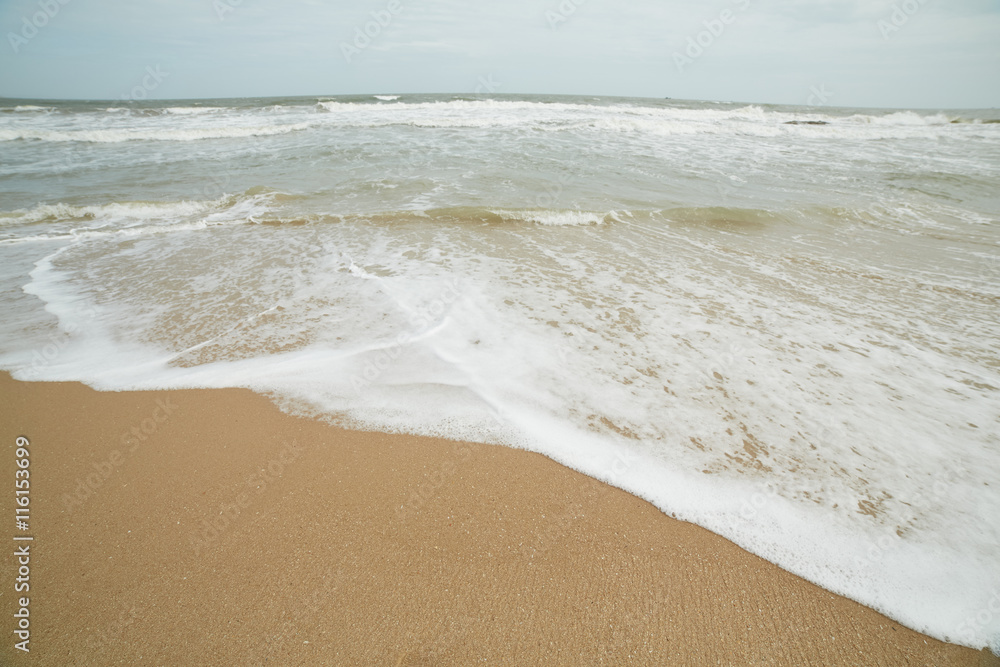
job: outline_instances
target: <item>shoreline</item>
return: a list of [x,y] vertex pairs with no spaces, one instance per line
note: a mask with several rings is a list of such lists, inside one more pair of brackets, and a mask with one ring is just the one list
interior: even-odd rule
[[[8,664],[389,664],[550,664],[999,665],[994,656],[923,636],[855,602],[826,591],[697,526],[670,518],[644,500],[573,471],[541,455],[510,448],[403,435],[345,431],[320,422],[286,415],[265,398],[242,388],[98,393],[79,383],[27,383],[0,372],[5,480],[14,485],[16,437],[30,439],[30,655],[14,649],[16,558],[5,560],[3,658]],[[4,506],[13,515],[15,497],[10,486]]]

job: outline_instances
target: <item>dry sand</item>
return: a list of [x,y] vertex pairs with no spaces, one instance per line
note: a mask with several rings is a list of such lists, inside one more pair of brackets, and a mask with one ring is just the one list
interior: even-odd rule
[[9,519],[8,544],[14,534],[31,534],[30,655],[13,649],[15,557],[4,558],[2,663],[44,665],[434,665],[438,664],[581,665],[997,665],[990,655],[928,639],[852,601],[819,588],[696,526],[671,519],[640,499],[578,474],[540,455],[498,447],[344,430],[282,414],[266,399],[244,390],[100,393],[74,383],[20,383],[0,374],[5,515],[14,515],[14,442],[19,434],[31,438],[30,532],[18,533]]

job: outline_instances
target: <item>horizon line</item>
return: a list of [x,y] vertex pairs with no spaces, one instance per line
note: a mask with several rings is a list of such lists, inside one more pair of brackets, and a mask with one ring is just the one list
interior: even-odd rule
[[305,94],[301,95],[261,95],[237,96],[160,98],[137,100],[125,100],[118,98],[88,98],[78,97],[62,98],[40,97],[8,97],[0,95],[0,101],[41,102],[68,102],[115,103],[123,105],[135,105],[156,104],[168,102],[194,102],[220,100],[287,99],[315,99],[345,97],[373,97],[381,95],[410,96],[446,96],[467,95],[488,99],[496,97],[589,97],[611,99],[634,99],[655,101],[686,102],[735,105],[756,105],[818,109],[872,110],[893,111],[982,111],[997,110],[997,107],[893,107],[822,105],[794,104],[770,102],[727,101],[719,100],[617,95],[598,95],[586,93],[481,93],[462,91],[460,92],[409,93],[391,92],[369,93],[346,93],[326,95]]

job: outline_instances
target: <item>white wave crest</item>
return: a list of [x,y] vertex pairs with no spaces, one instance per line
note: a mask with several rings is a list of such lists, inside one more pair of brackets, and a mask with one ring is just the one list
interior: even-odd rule
[[53,221],[89,220],[104,220],[108,221],[125,219],[142,220],[152,220],[194,216],[209,211],[221,202],[206,202],[182,201],[180,202],[125,202],[97,205],[75,206],[63,203],[49,204],[40,204],[32,208],[0,213],[0,225],[23,224]]
[[168,114],[179,115],[189,115],[215,113],[226,111],[226,109],[221,107],[169,107],[164,109],[164,112]]
[[149,201],[114,202],[92,205],[75,205],[64,203],[40,204],[31,208],[0,212],[0,226],[46,222],[94,221],[125,226],[162,221],[177,221],[204,218],[210,221],[224,221],[239,218],[253,219],[265,212],[279,193],[271,190],[261,191],[256,188],[239,195],[224,195],[215,200],[195,201],[188,200],[159,202]]
[[41,112],[49,112],[55,109],[51,107],[38,106],[32,105],[19,105],[14,108],[15,113],[16,112],[34,113]]
[[117,143],[132,141],[192,141],[210,139],[239,138],[258,136],[278,135],[303,130],[309,127],[308,123],[236,127],[223,127],[179,129],[116,129],[82,130],[10,129],[0,130],[0,141],[33,140],[52,142]]
[[609,216],[603,213],[575,210],[491,210],[490,212],[501,217],[504,221],[533,223],[548,226],[571,226],[600,224],[606,221]]

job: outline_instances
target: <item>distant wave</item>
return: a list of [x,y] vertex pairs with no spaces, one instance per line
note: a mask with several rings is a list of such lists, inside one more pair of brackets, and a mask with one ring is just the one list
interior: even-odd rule
[[29,105],[20,105],[13,107],[0,107],[0,113],[15,114],[47,114],[55,111],[54,107],[49,107]]
[[574,210],[517,210],[489,209],[488,213],[499,217],[502,222],[522,222],[533,223],[546,226],[570,226],[599,224],[613,220],[615,213],[604,213]]
[[49,114],[51,107],[15,107],[28,110],[23,125],[9,120],[0,124],[0,141],[115,143],[134,141],[191,141],[277,135],[315,128],[334,127],[376,128],[394,126],[425,128],[526,128],[533,131],[598,133],[606,135],[626,133],[655,136],[714,135],[817,137],[856,139],[934,138],[957,132],[994,136],[997,120],[909,111],[846,115],[832,110],[793,108],[774,109],[753,105],[712,108],[624,103],[604,105],[557,101],[547,102],[490,99],[407,102],[394,95],[375,95],[364,101],[322,101],[309,105],[237,107],[216,106],[112,107],[99,110],[101,121],[67,126],[64,114]]
[[0,225],[25,224],[66,220],[89,220],[102,219],[107,220],[127,218],[134,219],[158,219],[191,216],[207,211],[218,204],[218,202],[204,202],[182,201],[180,202],[126,202],[97,205],[75,206],[63,203],[49,204],[40,204],[32,208],[0,213]]
[[223,112],[227,109],[223,107],[169,107],[162,110],[166,113],[177,115],[188,115]]
[[391,125],[404,125],[427,128],[482,128],[527,126],[540,131],[593,130],[604,132],[636,132],[657,135],[720,134],[741,134],[750,136],[813,135],[862,139],[905,138],[922,135],[935,136],[957,124],[985,126],[992,121],[959,118],[943,114],[925,115],[909,111],[875,114],[836,115],[822,110],[770,110],[754,105],[725,109],[628,105],[599,106],[576,103],[497,100],[459,100],[375,105],[356,102],[324,101],[317,104],[322,111],[334,115],[338,123],[355,126],[375,127]]
[[[73,205],[65,203],[40,204],[28,209],[0,212],[0,228],[44,223],[37,228],[49,231],[40,234],[9,239],[0,243],[5,244],[86,236],[103,236],[117,234],[133,235],[167,231],[198,229],[229,224],[257,223],[271,208],[272,204],[286,202],[297,197],[265,188],[252,188],[244,193],[223,196],[210,201],[120,202],[86,205]],[[58,225],[52,223],[70,223]]]
[[[815,219],[846,221],[864,221],[872,212],[854,212],[838,207],[809,206],[807,210],[792,208],[785,211],[719,206],[656,209],[604,210],[484,207],[474,206],[350,213],[331,211],[321,214],[294,214],[290,217],[282,215],[286,205],[309,196],[289,194],[259,187],[239,194],[226,195],[210,201],[142,202],[116,202],[95,205],[41,204],[29,209],[0,212],[0,227],[46,223],[92,221],[106,233],[156,224],[186,222],[233,223],[249,223],[273,226],[337,223],[348,221],[386,225],[416,221],[463,225],[536,225],[546,227],[566,227],[604,225],[627,222],[642,224],[655,223],[716,228],[730,233],[754,233],[775,225],[791,224],[804,213]],[[990,224],[988,219],[970,221],[976,224]],[[206,226],[197,224],[192,229]]]
[[132,141],[192,141],[208,139],[237,138],[256,136],[278,135],[303,130],[309,127],[308,123],[244,127],[181,128],[143,129],[50,130],[30,128],[0,130],[0,141],[34,140],[52,142],[118,143]]

